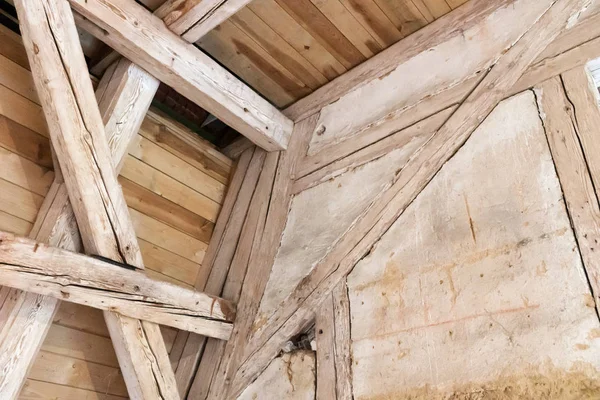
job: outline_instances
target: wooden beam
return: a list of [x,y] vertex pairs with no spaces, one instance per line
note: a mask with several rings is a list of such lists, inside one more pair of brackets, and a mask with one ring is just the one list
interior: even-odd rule
[[78,24],[125,56],[186,97],[208,111],[265,150],[272,151],[286,149],[293,126],[292,122],[273,106],[238,79],[219,65],[193,45],[186,42],[167,28],[162,20],[134,2],[128,1],[116,2],[108,0],[69,0],[73,8],[79,13]]
[[[320,303],[351,270],[354,265],[362,258],[443,166],[467,140],[473,132],[505,96],[529,66],[546,47],[590,2],[585,0],[558,0],[530,27],[524,27],[523,35],[493,66],[482,80],[444,124],[428,142],[401,170],[392,186],[381,194],[336,244],[327,256],[316,265],[312,271],[296,288],[254,336],[244,349],[244,355],[239,357],[244,359],[227,394],[233,399],[250,383],[254,380],[280,350],[282,345],[310,320],[313,312]],[[232,345],[236,329],[234,325],[234,333],[228,345]],[[243,299],[240,299],[240,313]]]
[[254,145],[247,138],[243,137],[239,137],[232,142],[221,150],[223,154],[234,160],[239,158],[243,152]]
[[597,308],[600,304],[600,260],[595,249],[600,238],[600,187],[597,186],[600,180],[600,158],[598,154],[600,143],[597,132],[600,125],[600,108],[598,104],[598,92],[584,67],[579,67],[540,84],[535,89],[542,119],[565,199],[566,206],[575,232],[578,245]]
[[439,45],[490,16],[493,12],[514,2],[514,0],[496,0],[498,1],[470,2],[438,19],[386,49],[354,68],[338,77],[287,108],[284,113],[292,119],[298,121],[317,112],[327,105],[372,80],[386,75],[400,64],[414,57],[423,51]]
[[196,42],[210,31],[233,15],[242,8],[246,6],[252,0],[168,0],[164,4],[155,11],[155,15],[162,19],[171,31],[181,36],[187,41],[191,43]]
[[331,295],[325,298],[316,313],[315,324],[315,336],[317,347],[316,357],[317,361],[317,400],[325,399],[352,400],[352,359],[350,323],[350,305],[345,279],[336,286]]
[[[238,314],[232,335],[227,344],[219,365],[215,370],[208,398],[229,398],[227,392],[236,371],[241,362],[245,347],[252,332],[252,326],[260,304],[277,251],[279,244],[287,219],[287,215],[292,197],[292,184],[297,163],[301,156],[306,153],[311,133],[315,126],[318,116],[309,118],[295,125],[289,150],[281,155],[278,165],[273,184],[264,231],[256,244],[258,249],[252,252],[238,305]],[[306,322],[311,323],[312,319]]]
[[[226,238],[231,239],[232,235],[231,231],[241,230],[241,227],[232,222],[234,210],[240,207],[237,203],[238,198],[243,198],[249,195],[244,193],[243,186],[248,186],[248,182],[254,180],[253,175],[258,173],[257,167],[250,168],[255,151],[254,147],[244,152],[238,161],[219,215],[206,253],[203,262],[205,268],[201,270],[205,273],[199,273],[195,287],[208,293],[221,294],[224,281],[219,285],[215,282],[216,268],[220,252],[221,248],[237,244],[237,238],[235,243],[227,243]],[[180,394],[185,396],[189,391],[206,344],[206,338],[198,335],[190,335],[187,340],[180,360],[175,371],[175,375]],[[254,158],[254,164],[259,161]],[[249,188],[254,191],[254,186]],[[228,269],[229,265],[223,267]]]
[[[13,289],[5,288],[10,290],[14,301],[10,303],[5,302],[0,311],[0,365],[4,365],[0,380],[0,392],[10,399],[16,398],[27,376],[27,371],[31,366],[51,324],[59,303],[55,298],[26,293]],[[97,91],[97,97],[103,106],[102,112],[114,162],[118,164],[119,159],[123,159],[130,141],[136,136],[143,118],[158,87],[159,82],[147,73],[123,58],[111,67],[101,81]],[[72,251],[82,251],[82,245],[78,229],[60,169],[56,169],[57,175],[43,203],[29,237],[34,240]]]
[[336,379],[336,394],[338,400],[353,400],[352,387],[352,359],[351,336],[351,322],[350,303],[346,281],[344,280],[335,287],[332,294],[335,333],[334,352]]
[[[336,132],[335,139],[326,143],[320,142],[319,136],[313,136],[309,154],[302,160],[298,170],[298,177],[304,176],[362,149],[396,131],[410,126],[439,111],[460,103],[474,88],[491,61],[502,54],[496,37],[501,37],[507,45],[506,35],[515,36],[521,25],[513,24],[507,25],[497,16],[493,18],[483,19],[467,33],[484,32],[492,36],[486,51],[477,51],[485,37],[478,37],[477,41],[464,41],[459,33],[432,49],[424,49],[413,58],[395,57],[401,62],[396,64],[391,74],[356,86],[356,92],[350,91],[347,96],[354,99],[352,106],[354,110],[369,109],[368,113],[354,112],[352,116],[347,113],[347,107],[336,108],[339,102],[327,106],[329,116],[321,118],[319,127],[326,137],[331,132]],[[559,35],[536,59],[507,95],[511,95],[600,56],[600,4],[594,3],[584,14],[575,26]],[[513,6],[497,11],[514,20],[523,19],[531,20],[530,14],[523,11],[529,3],[516,0]],[[435,61],[437,52],[440,58],[444,54],[464,54],[469,57],[468,67],[449,68],[448,64]],[[426,70],[431,72],[430,76],[433,81],[425,80],[415,83],[408,71]],[[385,106],[371,108],[371,96],[387,96]],[[342,119],[344,127],[354,127],[341,134],[337,124]],[[403,87],[402,91],[387,90],[392,87]],[[372,64],[373,70],[378,70],[379,64]],[[386,111],[378,113],[386,107]]]
[[[242,286],[246,276],[251,258],[256,257],[263,234],[265,230],[268,204],[272,192],[274,179],[279,158],[279,154],[269,153],[266,157],[259,179],[254,189],[247,213],[241,225],[241,233],[225,280],[219,283],[223,284],[222,297],[238,303],[242,290]],[[194,381],[189,393],[189,398],[205,399],[210,389],[214,376],[217,371],[215,367],[221,360],[225,351],[226,342],[209,339],[206,344]]]
[[103,260],[45,245],[35,241],[16,237],[12,234],[0,231],[0,284],[29,292],[43,295],[100,309],[113,311],[123,315],[226,340],[230,334],[235,313],[233,304],[220,298],[177,286],[168,282],[156,281],[148,277],[142,272],[133,271]]
[[315,337],[317,349],[316,354],[316,400],[337,400],[336,385],[337,378],[335,361],[335,342],[336,338],[335,325],[335,321],[333,305],[333,298],[331,294],[323,300],[316,313],[315,324]]
[[[72,13],[66,0],[18,0],[16,4],[25,45],[37,90],[47,121],[52,142],[64,179],[86,252],[101,255],[139,268],[143,267],[140,250],[114,170],[110,155],[110,150],[78,37]],[[179,398],[165,345],[157,325],[125,317],[115,313],[105,312],[105,317],[130,397],[134,399],[159,398],[175,399]]]

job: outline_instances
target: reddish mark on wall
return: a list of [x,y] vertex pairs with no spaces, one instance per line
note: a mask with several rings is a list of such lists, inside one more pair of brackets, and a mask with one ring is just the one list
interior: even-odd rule
[[483,317],[489,317],[518,312],[528,311],[533,309],[537,309],[541,306],[538,304],[513,308],[503,309],[492,312],[479,313],[459,318],[430,323],[411,327],[404,329],[358,338],[353,338],[353,342],[369,339],[376,339],[383,338],[399,334],[400,333],[405,333],[449,324],[453,324],[467,321]]

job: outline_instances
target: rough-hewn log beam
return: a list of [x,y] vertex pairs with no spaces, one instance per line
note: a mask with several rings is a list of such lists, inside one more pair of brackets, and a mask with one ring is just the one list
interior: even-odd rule
[[77,19],[79,25],[129,59],[134,61],[153,75],[205,109],[267,151],[281,150],[286,149],[292,131],[293,123],[271,104],[234,76],[228,72],[193,45],[188,43],[167,28],[162,20],[134,2],[128,1],[115,2],[108,0],[70,0],[71,5],[83,18]]
[[[68,0],[18,0],[16,4],[25,46],[39,97],[46,117],[53,146],[63,174],[70,200],[81,234],[85,251],[90,254],[98,254],[116,261],[143,268],[140,251],[124,198],[116,178],[102,119],[94,93]],[[175,399],[179,398],[168,356],[158,325],[133,319],[106,311],[104,315],[130,396],[134,399],[155,398]]]
[[252,0],[169,0],[154,12],[158,17],[162,18],[171,31],[181,36],[187,41],[192,43],[197,41],[210,31],[233,15],[242,8],[248,4]]
[[109,262],[53,247],[0,231],[0,284],[38,294],[50,296],[60,299],[100,309],[113,311],[129,317],[141,319],[221,339],[227,339],[232,329],[231,323],[235,314],[233,304],[220,298],[191,290],[166,282],[153,280],[143,273],[127,269]]
[[[0,363],[3,367],[0,376],[0,392],[8,399],[17,398],[20,389],[24,383],[30,368],[51,324],[59,303],[55,298],[29,293],[6,287],[0,290],[10,292],[10,302],[4,302],[0,311]],[[145,114],[158,87],[159,82],[147,73],[123,58],[108,70],[99,84],[96,94],[99,101],[114,164],[118,164],[123,159],[131,139],[135,137]],[[72,251],[82,251],[82,244],[78,229],[60,169],[57,169],[55,180],[43,203],[29,237],[37,241]]]
[[379,196],[353,226],[337,243],[330,252],[295,289],[245,347],[245,361],[238,370],[227,396],[234,398],[262,371],[280,350],[282,345],[312,318],[315,309],[368,251],[444,165],[447,160],[452,157],[499,102],[503,99],[527,68],[546,47],[590,2],[589,0],[558,0],[530,27],[524,27],[524,34],[493,66],[482,80],[431,139],[405,166],[397,176],[393,185]]

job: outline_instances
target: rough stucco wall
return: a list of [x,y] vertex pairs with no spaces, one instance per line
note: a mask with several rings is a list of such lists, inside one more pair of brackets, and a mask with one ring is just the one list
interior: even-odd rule
[[422,143],[421,139],[411,141],[400,149],[391,152],[380,158],[303,192],[293,198],[282,239],[259,310],[260,320],[268,317],[295,287],[313,268],[316,263],[325,256],[336,240],[343,234],[383,188],[390,183],[396,172]]
[[453,157],[379,242],[370,255],[358,264],[348,279],[352,321],[353,381],[355,399],[484,399],[550,398],[567,399],[600,398],[600,325],[565,208],[560,188],[532,92],[528,91],[502,102],[458,153]]
[[315,357],[314,352],[308,351],[299,351],[285,354],[273,360],[266,370],[260,375],[258,379],[247,388],[238,398],[238,400],[315,400]]

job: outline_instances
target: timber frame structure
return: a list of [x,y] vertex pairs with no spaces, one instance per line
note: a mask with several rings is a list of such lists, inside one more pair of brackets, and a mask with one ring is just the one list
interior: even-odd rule
[[[422,290],[426,277],[411,285],[404,271],[384,283],[363,283],[381,265],[392,265],[393,256],[408,250],[389,238],[434,189],[444,175],[467,149],[513,101],[519,104],[510,121],[533,120],[545,132],[540,158],[553,167],[536,171],[547,186],[539,193],[551,193],[554,176],[561,195],[556,205],[540,207],[546,213],[562,208],[568,228],[579,269],[577,273],[590,300],[576,321],[589,321],[585,335],[572,332],[578,351],[591,353],[568,361],[573,365],[588,361],[585,380],[571,387],[576,398],[583,386],[600,397],[599,333],[600,259],[594,248],[600,239],[600,102],[585,65],[600,56],[600,1],[592,0],[415,1],[410,4],[444,3],[449,9],[417,30],[387,40],[378,53],[339,65],[344,71],[311,86],[285,108],[260,85],[239,70],[194,43],[210,47],[211,31],[223,35],[233,18],[238,27],[249,10],[258,15],[261,8],[250,0],[167,0],[152,12],[133,0],[13,0],[27,58],[29,92],[43,111],[42,127],[50,141],[47,169],[55,172],[27,235],[0,229],[0,399],[52,398],[49,393],[20,397],[62,301],[102,310],[128,396],[133,399],[180,399],[295,398],[339,399],[435,398],[428,386],[470,386],[477,379],[449,377],[434,384],[416,379],[400,388],[358,363],[396,353],[398,362],[418,345],[401,350],[365,346],[380,334],[358,325],[373,312],[359,310],[367,303],[404,313],[407,299],[387,298],[400,290]],[[131,216],[129,188],[117,176],[128,167],[128,159],[161,81],[244,136],[222,151],[236,159],[203,256],[201,268],[188,288],[153,277],[145,266],[144,241],[139,242],[137,210]],[[518,311],[507,295],[498,301],[506,308],[496,314],[488,309],[472,317],[454,315],[457,297],[464,296],[449,271],[464,262],[454,257],[436,287],[452,282],[452,307],[444,312],[460,321]],[[109,46],[98,64],[89,65],[81,47],[79,28]],[[274,369],[287,370],[291,391],[262,387],[261,376]],[[316,353],[293,362],[298,335],[315,330]],[[473,223],[474,207],[463,195],[470,225],[465,235],[480,247],[485,230]],[[178,358],[170,355],[158,325],[177,328]],[[292,378],[293,365],[311,369],[309,390]],[[190,137],[168,153],[194,161]],[[333,20],[336,11],[323,5],[344,2],[307,2]],[[186,211],[185,222],[193,232],[201,230],[194,213]],[[553,367],[561,365],[561,348],[547,351]],[[428,313],[420,329],[445,326]],[[503,251],[481,250],[481,260],[510,253],[507,246]],[[545,230],[537,238],[518,241],[520,249],[549,237]],[[302,14],[295,3],[281,0],[290,16]],[[523,215],[535,209],[523,187]],[[104,64],[98,84],[90,78],[90,70]],[[452,328],[448,339],[430,342],[442,346],[461,333]],[[524,309],[547,309],[527,298]],[[510,330],[510,346],[516,346],[519,329]],[[343,47],[329,46],[330,51],[343,57]],[[161,202],[175,199],[157,189]],[[459,173],[443,179],[458,185]],[[376,286],[376,301],[364,293]],[[32,129],[28,116],[17,123]],[[493,216],[499,226],[512,222]],[[533,119],[527,113],[529,105],[537,110]],[[436,253],[422,267],[434,264]],[[74,393],[55,398],[77,398]],[[547,290],[562,291],[558,284]]]

